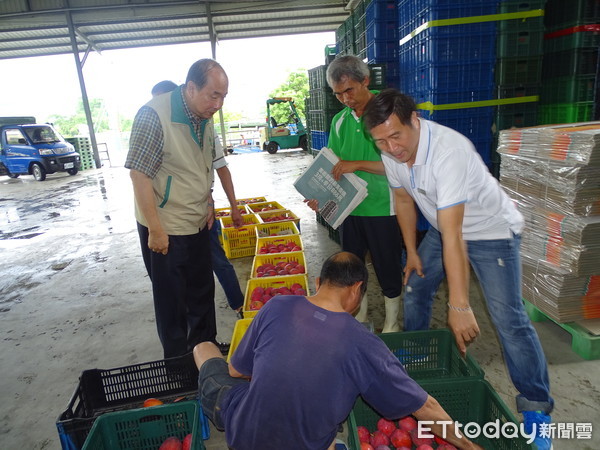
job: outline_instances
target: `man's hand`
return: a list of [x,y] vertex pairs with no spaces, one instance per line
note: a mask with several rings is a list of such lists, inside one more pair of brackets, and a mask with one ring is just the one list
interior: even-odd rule
[[148,247],[151,251],[165,255],[168,253],[169,242],[169,238],[167,233],[161,228],[157,230],[149,230],[148,243]]
[[417,253],[412,254],[407,254],[407,258],[406,265],[404,269],[404,276],[403,285],[406,286],[408,282],[410,276],[413,271],[415,271],[419,277],[424,278],[424,275],[422,271],[422,263]]
[[477,337],[480,333],[478,325],[472,310],[466,311],[461,311],[453,309],[450,306],[448,313],[448,325],[454,335],[458,349],[463,357],[465,357],[467,348]]
[[207,221],[208,229],[210,230],[214,224],[215,218],[214,204],[211,199],[208,205],[208,209],[207,210],[208,214]]
[[306,199],[304,200],[303,200],[313,211],[318,212],[319,208],[318,200],[314,199]]
[[244,222],[240,211],[237,206],[233,206],[231,209],[231,217],[235,228],[239,228],[244,225]]
[[357,165],[355,161],[349,161],[341,160],[332,168],[332,174],[335,180],[338,182],[342,175],[346,173],[354,173],[357,169]]

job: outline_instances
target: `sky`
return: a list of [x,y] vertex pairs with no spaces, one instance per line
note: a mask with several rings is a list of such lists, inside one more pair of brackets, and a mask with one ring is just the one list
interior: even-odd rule
[[[289,73],[301,69],[309,69],[325,63],[324,47],[335,42],[335,32],[311,34],[223,41],[217,44],[216,57],[229,75],[229,93],[225,101],[224,111],[239,112],[253,118],[259,119],[269,93],[285,81]],[[169,79],[179,84],[184,82],[188,70],[192,63],[199,59],[212,56],[209,43],[198,43],[133,49],[104,51],[100,56],[95,52],[90,53],[82,69],[89,98],[101,98],[113,113],[133,118],[139,107],[149,100],[151,88],[159,81]],[[38,122],[46,122],[52,114],[69,115],[74,113],[81,95],[74,56],[69,54],[43,57],[0,60],[0,116],[35,116]]]

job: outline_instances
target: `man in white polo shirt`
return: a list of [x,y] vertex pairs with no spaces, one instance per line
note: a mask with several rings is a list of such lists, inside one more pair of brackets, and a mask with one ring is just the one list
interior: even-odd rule
[[[540,449],[551,449],[551,440],[539,434],[540,423],[549,423],[554,402],[549,392],[549,381],[546,360],[537,335],[524,309],[521,299],[521,268],[519,248],[524,221],[516,206],[489,172],[469,139],[452,129],[418,117],[414,101],[396,90],[389,89],[383,91],[369,103],[364,115],[364,123],[381,151],[386,174],[394,193],[395,209],[407,251],[407,261],[405,269],[404,330],[429,329],[433,298],[445,274],[449,285],[448,322],[463,355],[467,345],[478,336],[479,328],[469,303],[469,261],[477,275],[492,319],[499,334],[508,370],[514,385],[520,393],[516,398],[518,411],[523,413],[526,430],[536,432],[536,443]],[[415,241],[416,231],[415,202],[432,226],[417,249]]]

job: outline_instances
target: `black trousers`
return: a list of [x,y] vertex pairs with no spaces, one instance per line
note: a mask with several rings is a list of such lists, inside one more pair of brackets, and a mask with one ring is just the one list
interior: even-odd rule
[[207,226],[197,234],[180,236],[169,236],[169,249],[166,256],[149,250],[148,245],[148,229],[138,223],[138,229],[143,259],[152,284],[156,322],[159,337],[163,347],[165,358],[180,356],[192,351],[196,344],[206,341],[216,341],[216,317],[214,299],[214,282],[210,251],[209,231]]
[[384,295],[389,298],[399,297],[402,291],[403,270],[402,261],[403,242],[401,232],[395,216],[378,216],[374,217],[364,216],[348,216],[340,227],[340,234],[342,250],[353,253],[364,261],[368,250],[370,252],[374,270]]

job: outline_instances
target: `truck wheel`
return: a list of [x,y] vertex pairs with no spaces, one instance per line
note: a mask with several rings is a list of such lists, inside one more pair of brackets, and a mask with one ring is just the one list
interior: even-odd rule
[[19,174],[8,173],[8,176],[13,179],[15,179],[19,177]]
[[267,149],[268,153],[273,154],[274,154],[278,151],[279,147],[279,146],[276,142],[272,141],[270,141],[267,145]]
[[78,169],[76,168],[71,168],[73,169],[68,169],[67,171],[69,175],[73,175],[72,176],[77,174],[78,173]]
[[303,149],[304,151],[308,151],[308,147],[307,138],[304,134],[304,136],[301,136],[299,140],[299,147]]
[[37,163],[33,163],[32,166],[31,171],[36,181],[44,181],[46,178],[46,172],[44,168],[39,164]]

